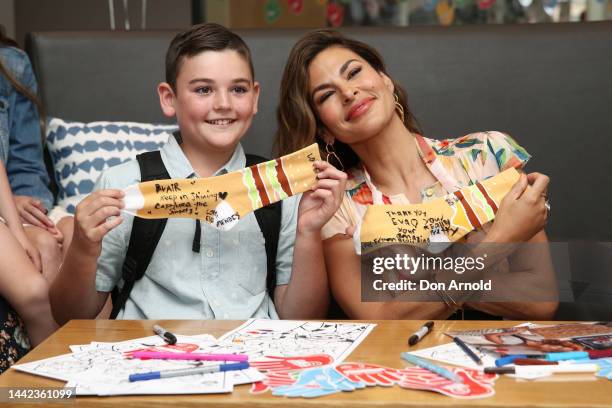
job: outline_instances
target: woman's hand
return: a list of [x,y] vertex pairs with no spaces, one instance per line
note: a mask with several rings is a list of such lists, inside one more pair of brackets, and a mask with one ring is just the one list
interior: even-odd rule
[[527,175],[521,174],[519,179],[501,202],[499,210],[496,215],[493,225],[484,241],[490,242],[509,243],[526,242],[545,227],[548,214],[545,205],[547,189],[549,182],[548,176],[538,173],[531,173]]
[[53,228],[55,227],[54,223],[46,216],[47,211],[42,202],[30,196],[14,195],[15,204],[19,215],[23,223],[27,223],[44,229]]
[[317,161],[313,164],[318,171],[317,175],[318,181],[312,191],[305,192],[302,196],[299,206],[298,213],[298,227],[301,231],[318,232],[331,218],[338,209],[342,201],[343,195],[345,188],[347,177],[346,173],[338,170],[330,164],[324,161]]
[[22,222],[28,224],[47,230],[60,244],[63,242],[63,234],[58,230],[56,226],[46,214],[47,211],[42,202],[30,196],[16,195],[13,196],[18,213]]

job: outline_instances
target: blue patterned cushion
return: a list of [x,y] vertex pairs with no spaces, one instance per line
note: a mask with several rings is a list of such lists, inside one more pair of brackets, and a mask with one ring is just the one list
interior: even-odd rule
[[47,127],[47,137],[46,141],[53,163],[55,179],[58,186],[58,205],[64,207],[68,212],[73,213],[78,202],[93,190],[94,185],[101,172],[108,168],[135,158],[137,154],[147,151],[157,150],[166,142],[171,133],[178,128],[174,125],[159,125],[130,122],[94,122],[86,123],[65,121],[57,118],[51,118]]

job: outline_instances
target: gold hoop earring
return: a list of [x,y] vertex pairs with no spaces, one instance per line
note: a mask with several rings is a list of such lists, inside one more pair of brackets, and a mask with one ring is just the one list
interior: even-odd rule
[[330,143],[326,142],[325,149],[327,154],[325,159],[328,163],[333,165],[334,164],[330,162],[330,155],[333,160],[334,160],[340,165],[340,169],[338,170],[344,171],[344,167],[342,162],[336,153],[334,147],[334,142]]
[[404,113],[404,109],[400,102],[399,103],[399,98],[396,92],[393,93],[394,98],[395,108],[399,115],[402,122],[404,123],[405,118]]

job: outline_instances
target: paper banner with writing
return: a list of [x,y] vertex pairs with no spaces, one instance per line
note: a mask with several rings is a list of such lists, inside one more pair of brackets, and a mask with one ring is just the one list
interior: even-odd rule
[[243,217],[250,212],[312,188],[316,183],[316,172],[312,163],[320,158],[318,146],[314,144],[303,149],[283,157],[219,176],[206,178],[174,179],[144,182],[130,186],[125,189],[125,211],[139,217],[152,219],[161,218],[189,218],[198,219],[208,222],[219,230],[229,230]]
[[368,206],[360,228],[360,239],[363,248],[385,243],[403,243],[424,246],[434,243],[455,242],[473,230],[478,229],[484,224],[493,220],[502,200],[519,178],[517,169],[511,168],[486,180],[461,189],[442,197],[424,203],[403,205],[374,205]]

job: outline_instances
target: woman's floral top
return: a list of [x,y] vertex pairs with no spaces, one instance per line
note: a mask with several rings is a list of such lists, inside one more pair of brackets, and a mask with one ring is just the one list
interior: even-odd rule
[[[438,181],[421,191],[421,199],[425,201],[442,196],[461,188],[493,176],[510,167],[522,169],[531,156],[507,134],[494,131],[473,133],[456,139],[437,140],[426,138],[420,135],[414,135],[421,158]],[[322,230],[323,240],[338,234],[344,234],[348,226],[356,226],[365,213],[368,204],[409,204],[407,197],[402,193],[388,196],[382,193],[373,185],[365,168],[361,166],[349,170],[345,196],[339,209]]]

